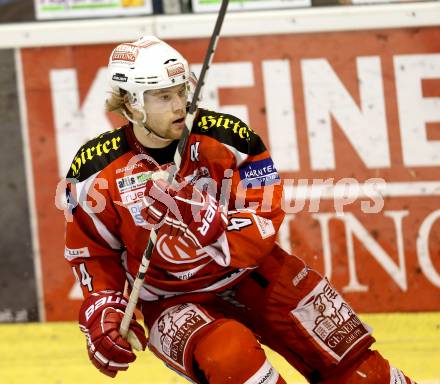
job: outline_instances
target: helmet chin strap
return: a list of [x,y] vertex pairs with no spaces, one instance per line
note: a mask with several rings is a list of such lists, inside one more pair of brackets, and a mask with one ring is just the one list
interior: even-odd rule
[[155,132],[150,128],[147,127],[145,123],[143,123],[143,128],[147,131],[148,135],[151,135],[156,139],[160,141],[169,143],[169,142],[173,141],[173,139],[169,139],[162,136]]
[[[143,115],[142,124],[141,124],[143,128],[147,131],[147,135],[151,135],[152,136],[159,141],[165,142],[168,143],[172,141],[173,141],[173,139],[169,139],[162,136],[155,132],[150,128],[149,129],[146,125],[146,115],[145,111],[142,111]],[[127,113],[124,107],[122,110],[124,116],[133,124],[138,124],[138,122],[134,121]]]

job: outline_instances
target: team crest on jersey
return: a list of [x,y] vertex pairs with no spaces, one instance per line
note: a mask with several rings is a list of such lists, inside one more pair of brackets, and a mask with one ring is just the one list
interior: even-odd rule
[[192,248],[182,237],[177,238],[177,240],[166,235],[162,235],[164,236],[159,237],[156,244],[156,249],[160,256],[164,259],[171,263],[178,264],[192,263],[200,260],[206,258],[210,259],[210,256],[203,249],[199,249],[195,250],[193,246]]

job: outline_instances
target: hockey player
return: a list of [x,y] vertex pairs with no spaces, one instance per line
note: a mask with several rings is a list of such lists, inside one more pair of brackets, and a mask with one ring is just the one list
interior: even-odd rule
[[260,137],[237,117],[203,109],[198,110],[177,177],[177,183],[170,185],[163,174],[170,171],[178,140],[184,130],[190,75],[187,61],[173,48],[153,36],[146,36],[134,42],[119,45],[112,51],[108,68],[113,93],[107,102],[107,109],[127,117],[128,125],[100,135],[79,149],[67,176],[70,183],[67,193],[72,215],[67,223],[65,255],[81,284],[85,298],[79,313],[80,328],[86,336],[88,352],[92,363],[103,373],[113,377],[136,359],[131,345],[120,336],[119,327],[126,304],[123,294],[125,282],[132,284],[152,227],[157,229],[157,241],[140,296],[139,307],[150,335],[148,342],[143,328],[133,319],[129,329],[136,336],[138,349],[148,348],[169,367],[193,382],[217,384],[270,384],[286,382],[267,359],[260,344],[265,344],[279,353],[311,383],[365,384],[412,383],[400,370],[393,367],[376,351],[369,349],[374,341],[370,330],[326,279],[305,265],[302,260],[285,252],[274,240],[284,215],[281,208],[282,186],[274,164]]

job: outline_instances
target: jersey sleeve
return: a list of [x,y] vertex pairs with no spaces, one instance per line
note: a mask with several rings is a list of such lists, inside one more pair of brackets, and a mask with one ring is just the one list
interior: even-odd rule
[[231,194],[228,205],[228,226],[226,232],[227,243],[231,258],[231,266],[240,268],[260,265],[260,261],[269,253],[274,245],[280,225],[284,217],[284,213],[281,208],[282,188],[279,176],[267,149],[256,155],[250,155],[234,171],[232,182]]
[[115,209],[106,189],[100,189],[96,181],[98,172],[82,181],[70,178],[66,192],[71,214],[66,224],[65,249],[65,257],[70,264],[76,278],[80,283],[85,298],[93,292],[107,290],[124,291],[125,275],[121,262],[123,247],[117,235],[118,215]]
[[[211,149],[210,161],[221,163],[210,168],[222,168],[214,177],[221,186],[220,202],[228,206],[228,226],[224,235],[214,244],[208,247],[216,261],[232,267],[242,268],[258,266],[261,261],[273,248],[279,228],[284,217],[284,213],[281,207],[282,189],[280,178],[271,157],[259,135],[239,119],[233,116],[204,110],[200,113],[196,132],[210,137],[221,143],[223,148]],[[226,150],[228,155],[221,154]]]

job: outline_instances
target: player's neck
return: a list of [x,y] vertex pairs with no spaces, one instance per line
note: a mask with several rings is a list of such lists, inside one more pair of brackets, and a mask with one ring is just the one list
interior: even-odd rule
[[149,133],[143,126],[137,124],[133,124],[133,131],[136,138],[144,147],[149,148],[163,148],[169,145],[172,140],[165,140],[158,137],[153,133]]

